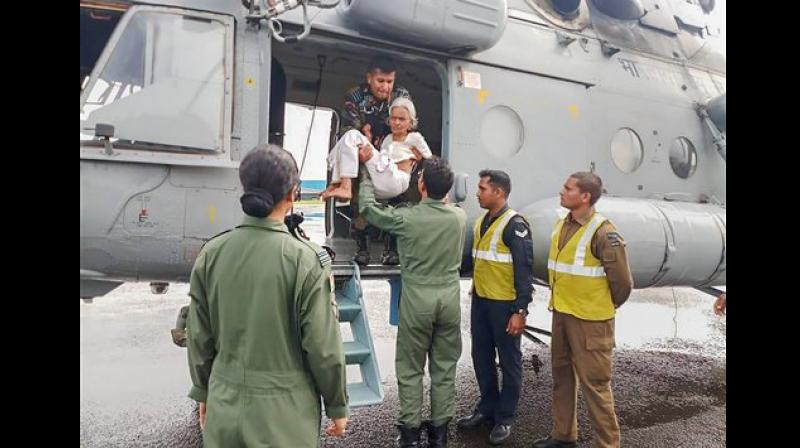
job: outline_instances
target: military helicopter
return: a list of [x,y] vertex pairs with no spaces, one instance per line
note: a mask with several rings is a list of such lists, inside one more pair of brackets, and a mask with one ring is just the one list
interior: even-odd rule
[[[255,0],[233,1],[193,0],[81,1],[81,225],[81,298],[87,300],[104,295],[126,281],[152,281],[153,292],[163,292],[168,282],[186,281],[203,242],[240,222],[238,163],[248,150],[266,141],[281,143],[285,129],[284,110],[288,102],[335,110],[341,107],[345,91],[363,81],[366,62],[378,53],[392,56],[398,63],[397,82],[410,91],[419,114],[420,128],[434,153],[447,159],[457,174],[451,197],[473,220],[482,212],[474,195],[478,172],[485,168],[504,169],[515,182],[511,205],[530,220],[534,245],[536,278],[545,279],[548,242],[556,219],[566,213],[556,196],[563,181],[572,171],[591,170],[603,179],[605,192],[596,208],[611,219],[626,238],[635,287],[690,286],[712,293],[726,281],[726,73],[723,2],[711,0],[403,0]],[[348,237],[349,204],[326,203],[327,244],[339,255],[334,263],[341,320],[353,326],[354,341],[344,343],[348,364],[359,364],[363,381],[349,385],[353,405],[379,402],[383,396],[358,281],[362,278],[398,278],[399,268],[372,264],[359,268],[349,261],[356,244]],[[338,135],[338,115],[331,115],[331,144]]]

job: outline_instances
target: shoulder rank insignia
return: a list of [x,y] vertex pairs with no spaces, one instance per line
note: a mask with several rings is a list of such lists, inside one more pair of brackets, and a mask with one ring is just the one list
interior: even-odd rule
[[320,264],[323,268],[324,267],[331,264],[332,262],[331,258],[329,254],[325,249],[322,249],[316,253]]
[[607,238],[612,246],[617,247],[623,244],[623,241],[620,236],[619,233],[614,231],[615,232],[608,232],[607,234]]
[[518,237],[523,238],[528,235],[528,231],[526,228],[525,230],[521,232],[516,230],[515,229],[515,233]]

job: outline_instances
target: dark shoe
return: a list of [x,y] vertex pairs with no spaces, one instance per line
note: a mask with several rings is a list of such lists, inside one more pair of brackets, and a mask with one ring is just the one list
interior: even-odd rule
[[468,416],[460,418],[457,422],[457,427],[463,429],[470,429],[475,428],[483,424],[489,424],[493,419],[482,414],[478,410],[474,410],[472,414]]
[[428,426],[428,448],[446,448],[447,442],[448,424],[446,423],[439,426],[435,426],[431,425]]
[[510,424],[496,424],[489,435],[489,443],[492,445],[498,445],[503,443],[510,437],[512,432]]
[[577,442],[559,441],[551,437],[541,439],[537,440],[533,443],[533,448],[573,448],[577,447]]
[[359,251],[354,255],[353,260],[361,266],[365,266],[369,264],[370,259],[370,255],[368,251]]
[[359,230],[355,227],[351,227],[351,236],[354,238],[357,245],[357,249],[356,253],[353,258],[355,262],[362,266],[368,265],[370,260],[370,256],[368,248],[367,236],[367,232],[363,230]]
[[400,434],[397,440],[399,448],[417,448],[421,446],[420,441],[420,428],[416,426],[416,428],[405,425],[397,425]]
[[384,251],[381,258],[382,265],[399,265],[399,257],[397,253],[393,251]]

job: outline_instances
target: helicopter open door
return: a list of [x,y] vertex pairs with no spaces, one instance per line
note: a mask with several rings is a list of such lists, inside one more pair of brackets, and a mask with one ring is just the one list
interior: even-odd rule
[[[273,97],[281,81],[285,86],[285,102],[294,103],[313,109],[333,110],[332,136],[329,149],[338,138],[340,115],[346,93],[365,81],[366,66],[371,58],[379,54],[389,55],[394,58],[397,65],[396,83],[406,88],[410,93],[415,104],[419,120],[419,130],[424,136],[434,154],[447,157],[444,146],[449,124],[444,115],[446,86],[444,65],[441,60],[422,54],[403,53],[387,48],[376,48],[356,39],[348,40],[338,36],[333,37],[320,33],[313,33],[299,42],[288,44],[275,42],[273,46]],[[356,245],[350,234],[350,221],[353,215],[352,206],[348,203],[339,203],[331,200],[326,203],[326,245],[331,246],[337,255],[334,264],[334,272],[343,275],[352,275],[351,260],[356,251]],[[369,242],[372,262],[361,270],[361,277],[386,277],[399,275],[398,266],[381,266],[380,261],[383,243],[374,240]],[[284,140],[286,148],[298,156],[298,165],[303,165],[302,160],[306,159],[304,171],[308,169],[310,163],[305,146],[308,140],[304,138],[297,144]],[[412,178],[411,186],[416,190],[416,181]],[[326,164],[326,161],[317,159],[312,162]],[[275,129],[276,138],[283,130]],[[309,179],[303,171],[301,178]],[[279,72],[284,79],[277,79]],[[330,179],[321,179],[325,184]],[[321,119],[318,112],[316,120]]]

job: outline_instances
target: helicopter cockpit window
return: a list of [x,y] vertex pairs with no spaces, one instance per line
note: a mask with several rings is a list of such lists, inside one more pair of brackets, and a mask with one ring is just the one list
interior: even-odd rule
[[112,38],[100,60],[101,70],[91,78],[81,94],[81,141],[96,139],[94,130],[97,123],[114,125],[115,148],[200,150],[223,151],[225,122],[229,119],[226,112],[226,75],[230,70],[230,60],[225,58],[227,39],[232,39],[228,27],[220,21],[166,12],[148,10],[135,12],[119,25],[123,28],[117,39]]
[[641,164],[643,159],[643,147],[640,139],[636,132],[628,128],[622,128],[617,131],[612,140],[611,145],[611,150],[612,160],[616,167],[625,173],[631,173],[637,169]]
[[82,92],[89,80],[90,73],[97,62],[103,49],[117,25],[125,9],[114,6],[106,6],[102,8],[85,6],[82,4],[80,10],[80,83]]
[[675,174],[682,179],[687,179],[693,174],[697,166],[697,155],[694,145],[686,137],[678,137],[673,141],[669,155],[670,164]]

